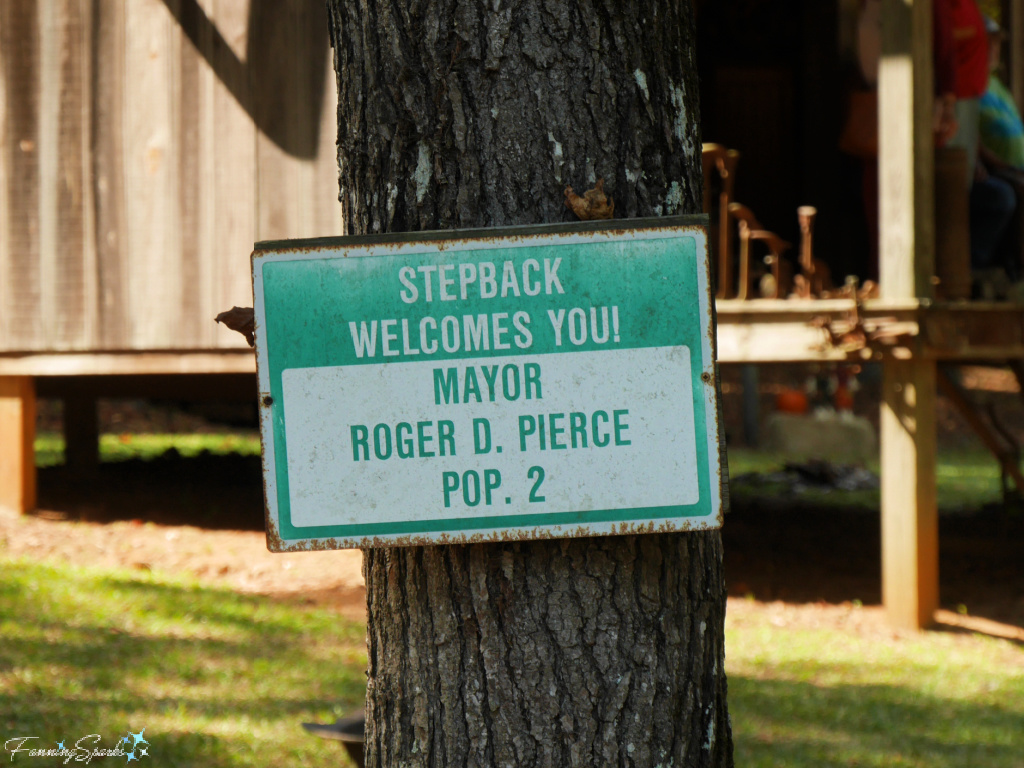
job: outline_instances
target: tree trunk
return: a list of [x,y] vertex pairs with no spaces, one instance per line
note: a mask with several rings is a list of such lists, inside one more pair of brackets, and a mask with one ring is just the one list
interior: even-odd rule
[[[715,532],[366,550],[364,563],[368,604],[367,766],[471,766],[729,766],[733,762],[724,670],[724,589],[720,534]],[[502,3],[327,0],[339,91],[339,160],[341,195],[349,234],[572,221],[562,193],[567,184],[582,192],[603,177],[619,218],[699,212],[701,196],[697,91],[691,0],[653,0],[647,3],[535,0]]]

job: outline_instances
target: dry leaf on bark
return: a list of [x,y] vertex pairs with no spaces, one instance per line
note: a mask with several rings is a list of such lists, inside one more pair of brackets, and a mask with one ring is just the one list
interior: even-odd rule
[[603,192],[604,179],[602,178],[597,180],[594,188],[586,191],[582,197],[576,194],[571,186],[567,186],[564,192],[565,198],[565,205],[569,208],[582,220],[608,219],[613,218],[614,208],[614,200]]

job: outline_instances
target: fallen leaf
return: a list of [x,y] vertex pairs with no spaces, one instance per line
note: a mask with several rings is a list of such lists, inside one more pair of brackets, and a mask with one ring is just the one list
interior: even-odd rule
[[564,191],[565,199],[565,205],[573,211],[580,220],[587,220],[608,219],[613,218],[614,208],[614,202],[612,198],[604,193],[603,188],[604,179],[602,178],[597,180],[594,188],[586,191],[582,197],[576,194],[571,186],[567,186]]

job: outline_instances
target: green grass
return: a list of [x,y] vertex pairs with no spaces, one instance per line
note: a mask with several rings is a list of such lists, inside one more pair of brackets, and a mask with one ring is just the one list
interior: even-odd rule
[[833,629],[781,629],[773,626],[765,611],[728,623],[726,644],[730,710],[736,745],[736,765],[744,768],[846,766],[954,768],[1022,768],[1024,762],[1024,649],[1007,640],[935,632],[898,639],[870,639]]
[[[197,766],[321,766],[346,764],[340,745],[309,736],[298,726],[302,720],[327,720],[358,706],[364,689],[364,627],[320,609],[238,594],[156,574],[90,569],[0,559],[0,730],[6,738],[34,734],[43,747],[98,732],[106,743],[144,727],[154,765]],[[726,626],[729,703],[736,744],[736,765],[744,768],[850,766],[918,768],[1020,768],[1024,761],[1024,648],[1007,641],[978,636],[933,633],[899,638],[868,638],[834,629],[798,629],[775,626],[767,611],[745,611]]]
[[[135,459],[148,460],[156,458],[172,447],[183,456],[192,457],[204,452],[216,455],[233,454],[260,455],[260,441],[257,434],[217,434],[101,434],[100,439],[100,459],[104,462],[114,462]],[[41,468],[64,463],[64,438],[59,433],[45,432],[38,435],[35,442],[36,465]]]
[[[329,720],[358,706],[364,689],[364,629],[328,611],[237,594],[155,574],[5,561],[0,556],[0,731],[5,736],[38,735],[43,746],[97,732],[109,741],[145,727],[155,764],[187,766],[345,765],[339,745],[306,735],[298,725],[302,720]],[[738,767],[896,766],[902,768],[1024,768],[1024,647],[1006,640],[943,633],[869,638],[832,628],[808,629],[775,626],[767,612],[752,611],[728,623],[726,648],[730,707]],[[942,510],[972,508],[1000,499],[998,468],[986,453],[971,451],[939,455],[939,503]],[[132,435],[128,441],[106,434],[100,444],[103,461],[156,457],[172,446],[184,455],[259,451],[258,440],[228,435]],[[730,474],[775,471],[782,466],[773,456],[735,449],[730,452]],[[806,494],[810,503],[878,505],[878,492]],[[54,436],[42,435],[36,445],[40,464],[61,462],[63,447]],[[765,493],[748,488],[738,493]]]
[[[1000,502],[1002,498],[999,468],[994,458],[986,450],[943,451],[939,453],[936,471],[939,510],[948,512],[979,508],[987,504]],[[798,497],[809,505],[827,506],[832,505],[857,506],[877,509],[880,504],[879,491],[849,491],[809,489]],[[780,471],[785,463],[775,455],[754,450],[729,448],[729,472],[731,477],[753,472],[764,474]],[[733,498],[740,503],[752,501],[757,497],[782,494],[785,490],[782,485],[734,485],[731,490]],[[878,475],[879,465],[877,461],[868,464],[868,468]]]
[[0,732],[5,740],[19,735],[38,736],[37,748],[48,748],[62,740],[69,744],[88,734],[100,734],[107,748],[128,731],[144,730],[154,765],[225,767],[266,765],[319,766],[346,764],[339,744],[308,735],[299,726],[303,720],[331,719],[361,705],[365,687],[364,627],[325,610],[282,603],[151,574],[74,568],[0,559]]

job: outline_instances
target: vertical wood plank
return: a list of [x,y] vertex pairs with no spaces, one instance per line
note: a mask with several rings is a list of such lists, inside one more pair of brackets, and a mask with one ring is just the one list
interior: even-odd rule
[[39,92],[38,168],[39,180],[38,208],[39,212],[39,251],[38,255],[40,290],[39,314],[44,337],[38,341],[43,349],[49,347],[56,336],[58,304],[57,282],[59,278],[57,258],[59,247],[59,204],[60,188],[59,171],[61,94],[60,79],[63,30],[58,5],[60,0],[41,0],[39,4],[40,67]]
[[0,179],[3,193],[0,204],[0,349],[13,350],[38,348],[43,339],[40,317],[39,230],[39,83],[40,79],[39,12],[36,1],[0,2],[0,65],[2,69],[4,109],[0,114],[0,157]]
[[[300,0],[286,0],[280,3],[255,5],[251,20],[249,66],[252,80],[253,112],[260,130],[257,141],[258,194],[257,239],[288,238],[340,234],[340,205],[337,201],[337,169],[334,149],[335,124],[325,113],[336,100],[333,66],[329,66],[329,44],[323,8]],[[330,127],[329,152],[323,153],[326,143],[322,128]]]
[[[46,156],[47,170],[42,176],[41,213],[43,241],[42,264],[46,266],[48,275],[43,284],[44,321],[49,327],[47,346],[53,349],[81,349],[93,342],[97,319],[95,310],[95,254],[92,218],[93,211],[88,152],[91,69],[90,44],[92,14],[86,0],[47,0],[41,23],[44,59],[41,89],[45,105],[41,113],[45,121],[40,130],[46,145],[40,147]],[[52,179],[49,173],[51,163],[54,171]]]
[[34,448],[36,413],[35,385],[32,377],[0,377],[0,507],[20,513],[30,512],[36,508],[36,478]]
[[93,102],[90,139],[94,207],[97,298],[97,349],[123,349],[130,345],[128,324],[126,319],[128,278],[125,197],[123,117],[126,109],[124,101],[125,75],[125,0],[93,0],[92,49]]
[[202,290],[201,247],[204,193],[200,151],[201,131],[200,55],[186,35],[199,39],[199,20],[195,6],[176,0],[168,0],[172,13],[180,19],[180,28],[173,23],[169,54],[177,75],[174,81],[174,121],[172,132],[176,139],[177,208],[179,214],[180,250],[178,267],[181,277],[174,315],[176,333],[190,346],[196,345],[201,336],[200,315]]
[[125,315],[130,329],[129,344],[134,349],[158,349],[188,347],[187,341],[178,337],[172,318],[177,318],[182,276],[180,267],[181,237],[178,182],[178,148],[174,131],[175,117],[176,74],[171,47],[175,23],[161,0],[132,0],[124,5],[126,10],[124,149],[128,273]]
[[936,453],[935,412],[936,371],[934,360],[888,361],[883,367],[883,402],[881,414],[881,466],[883,601],[891,624],[906,629],[918,629],[930,625],[938,605],[938,529],[935,472]]
[[[209,320],[223,310],[218,301],[219,261],[230,258],[231,254],[219,254],[216,248],[216,231],[220,225],[216,217],[216,188],[214,176],[217,167],[216,140],[217,133],[215,88],[216,76],[208,62],[212,59],[214,47],[214,28],[208,25],[198,41],[199,50],[194,52],[198,65],[198,126],[197,168],[201,179],[200,190],[198,249],[198,284],[194,289],[198,298],[196,346],[213,349],[216,345],[218,324]],[[200,4],[208,19],[215,16],[215,0],[201,0]]]
[[76,159],[80,169],[82,218],[81,226],[82,248],[82,274],[81,297],[83,309],[78,328],[69,329],[76,339],[75,343],[76,349],[87,350],[99,348],[100,331],[98,254],[96,244],[96,216],[95,183],[93,176],[92,139],[93,113],[95,102],[92,41],[95,37],[93,0],[76,0],[80,7],[79,14],[81,20],[78,44],[78,62],[76,88],[81,94],[81,112],[77,120],[77,140],[81,148],[80,156]]
[[10,283],[8,275],[11,265],[11,249],[7,234],[9,230],[9,212],[7,203],[10,181],[10,168],[9,149],[11,145],[10,126],[8,116],[8,97],[6,75],[9,65],[5,52],[5,26],[6,18],[0,13],[0,104],[5,105],[0,111],[0,192],[3,196],[0,200],[0,351],[10,340],[10,320],[5,287]]
[[303,125],[303,111],[308,112],[310,94],[306,83],[296,70],[295,46],[300,42],[298,11],[294,0],[285,0],[272,6],[256,4],[251,5],[249,66],[253,111],[258,127],[256,150],[257,182],[256,240],[299,237],[307,228],[308,209],[303,205],[309,190],[304,190],[300,173],[301,159],[290,157],[287,148],[298,140],[298,133],[309,124]]
[[319,134],[319,146],[315,162],[316,179],[313,185],[317,219],[314,226],[317,232],[327,236],[346,234],[344,224],[344,211],[340,200],[339,173],[337,161],[338,105],[338,91],[333,65],[333,56],[328,43],[328,52],[323,65],[327,71],[323,86],[323,104]]
[[[931,298],[934,269],[934,177],[932,129],[932,88],[931,3],[924,0],[882,0],[882,56],[879,72],[880,282],[883,299]],[[938,601],[938,546],[935,465],[935,362],[921,358],[919,349],[914,359],[907,361],[886,360],[883,366],[884,394],[881,410],[882,484],[882,564],[883,600],[892,625],[917,629],[931,624]]]
[[[217,76],[213,83],[213,121],[215,129],[212,145],[216,160],[213,173],[213,200],[215,220],[214,247],[217,261],[215,302],[217,312],[236,306],[250,306],[252,291],[249,255],[257,235],[256,214],[256,128],[246,108],[250,100],[248,79],[239,75],[232,85],[242,102],[232,93],[232,89]],[[226,45],[214,53],[217,72],[238,72],[228,61],[245,61],[248,55],[249,3],[235,0],[215,0],[211,16]],[[214,328],[217,347],[245,347],[245,340],[219,323]]]

